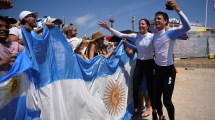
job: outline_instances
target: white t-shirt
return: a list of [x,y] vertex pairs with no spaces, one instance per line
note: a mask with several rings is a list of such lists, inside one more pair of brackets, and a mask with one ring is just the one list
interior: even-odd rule
[[82,41],[82,39],[81,38],[73,37],[74,38],[67,39],[67,40],[71,46],[73,50],[73,51],[79,46]]
[[123,38],[125,38],[134,42],[135,42],[135,46],[136,44],[138,54],[137,55],[139,60],[146,60],[153,59],[154,50],[153,39],[153,34],[151,33],[147,33],[143,35],[139,33],[125,34],[118,31],[112,28],[109,30],[115,35],[118,37]]
[[18,39],[22,39],[22,36],[21,29],[20,29],[16,27],[13,27],[9,29],[9,34],[10,34],[14,35],[18,37]]

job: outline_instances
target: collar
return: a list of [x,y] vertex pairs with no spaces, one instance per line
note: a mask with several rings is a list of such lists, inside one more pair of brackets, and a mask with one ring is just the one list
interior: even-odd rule
[[165,29],[163,29],[159,31],[156,33],[160,34],[165,32]]

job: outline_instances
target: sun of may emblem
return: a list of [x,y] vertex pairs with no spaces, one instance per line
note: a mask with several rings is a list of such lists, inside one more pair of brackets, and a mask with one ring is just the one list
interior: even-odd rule
[[117,115],[122,111],[125,106],[125,93],[124,89],[123,89],[121,84],[119,84],[114,81],[109,81],[105,88],[104,94],[104,98],[103,100],[106,108],[111,115]]
[[20,76],[16,76],[11,79],[10,80],[8,84],[7,85],[7,91],[6,95],[9,99],[11,97],[19,90],[20,86]]

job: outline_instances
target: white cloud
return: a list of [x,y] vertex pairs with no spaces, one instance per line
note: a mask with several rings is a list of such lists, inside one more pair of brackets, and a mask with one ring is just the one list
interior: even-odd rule
[[74,20],[75,23],[80,26],[84,26],[88,28],[89,28],[93,27],[97,25],[97,22],[94,15],[88,15],[90,14],[79,17]]

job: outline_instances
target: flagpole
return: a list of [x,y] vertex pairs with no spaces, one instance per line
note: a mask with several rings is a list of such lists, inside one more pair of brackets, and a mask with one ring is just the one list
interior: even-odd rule
[[206,0],[206,9],[205,22],[205,28],[207,25],[207,17],[208,5],[208,0]]

